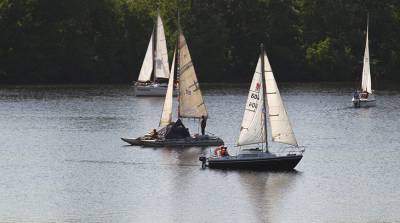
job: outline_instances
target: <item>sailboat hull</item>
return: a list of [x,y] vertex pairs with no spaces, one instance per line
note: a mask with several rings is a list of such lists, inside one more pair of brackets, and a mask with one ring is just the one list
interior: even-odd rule
[[288,156],[283,156],[260,158],[247,159],[245,158],[238,158],[234,156],[227,158],[219,158],[214,159],[210,158],[208,160],[208,167],[216,169],[249,169],[277,171],[286,171],[293,170],[300,161],[302,159],[302,155],[286,155]]
[[376,100],[374,96],[374,95],[371,94],[368,98],[354,98],[353,96],[352,100],[353,106],[357,108],[364,107],[372,107],[376,106]]
[[[134,85],[134,90],[135,96],[140,97],[140,96],[159,97],[165,97],[168,87],[168,85],[167,84],[149,83],[151,84],[147,84],[139,85],[140,84]],[[178,94],[178,92],[176,88],[174,88],[173,95],[175,98]]]
[[219,146],[224,144],[224,142],[221,138],[217,137],[209,136],[201,136],[199,137],[190,137],[179,139],[167,139],[163,138],[159,139],[149,139],[139,138],[133,139],[121,138],[121,140],[128,143],[131,145],[147,147],[164,147],[168,146],[183,147],[198,147],[215,146]]
[[142,140],[139,138],[134,139],[128,138],[121,138],[121,140],[131,145],[139,146],[142,145]]

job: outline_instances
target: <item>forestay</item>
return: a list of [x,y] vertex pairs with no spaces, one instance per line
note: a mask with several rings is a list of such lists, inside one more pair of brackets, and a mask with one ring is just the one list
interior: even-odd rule
[[363,62],[362,82],[362,89],[363,91],[367,91],[368,93],[372,93],[371,82],[370,66],[369,57],[369,48],[368,29],[368,24],[367,26],[366,43]]
[[147,49],[142,66],[140,72],[138,79],[138,81],[145,82],[150,80],[152,71],[153,71],[153,38],[154,32],[153,32],[150,39]]
[[172,112],[173,100],[174,80],[174,71],[175,63],[176,51],[175,49],[173,59],[170,72],[168,86],[165,99],[162,113],[159,125],[160,127],[164,127],[171,123],[172,119]]
[[186,118],[200,118],[203,116],[207,117],[208,115],[207,111],[202,95],[191,58],[187,44],[185,38],[181,32],[179,38],[179,56],[178,60],[179,66],[179,117]]
[[163,23],[159,14],[158,13],[157,20],[157,25],[156,52],[156,57],[155,72],[156,78],[168,78],[169,76],[169,70],[168,53],[165,36]]
[[261,62],[260,58],[259,58],[250,88],[246,104],[242,122],[240,132],[239,138],[237,143],[239,146],[265,142],[264,124],[263,111],[263,88],[261,72]]
[[264,55],[265,67],[267,100],[269,112],[269,118],[271,127],[271,131],[272,141],[277,142],[298,146],[298,144],[293,131],[286,111],[275,80],[268,58],[266,54]]

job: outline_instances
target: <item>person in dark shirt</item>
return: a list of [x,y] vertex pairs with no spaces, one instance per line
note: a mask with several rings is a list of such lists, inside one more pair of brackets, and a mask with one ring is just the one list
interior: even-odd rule
[[205,116],[202,116],[201,125],[201,129],[202,135],[205,135],[205,131],[206,125],[207,120]]
[[355,91],[354,94],[353,98],[354,96],[354,99],[359,99],[359,95],[358,91]]

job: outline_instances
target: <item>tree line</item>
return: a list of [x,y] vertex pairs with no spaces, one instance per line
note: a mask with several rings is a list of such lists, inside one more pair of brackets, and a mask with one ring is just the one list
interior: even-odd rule
[[0,83],[128,83],[137,79],[158,10],[162,16],[171,60],[177,37],[177,9],[179,8],[181,26],[186,37],[199,80],[203,82],[241,82],[250,80],[257,61],[260,42],[264,44],[277,79],[285,81],[353,81],[361,78],[367,21],[367,13],[370,18],[369,30],[371,67],[372,78],[379,80],[399,80],[400,58],[400,0],[261,0],[71,0],[65,1],[43,0],[0,0]]

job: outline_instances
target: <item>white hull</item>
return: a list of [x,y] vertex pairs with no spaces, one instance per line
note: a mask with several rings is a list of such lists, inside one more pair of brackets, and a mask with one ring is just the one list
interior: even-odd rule
[[[144,85],[135,84],[134,87],[135,96],[142,96],[161,97],[165,97],[168,87],[168,85],[166,84],[150,83],[152,84]],[[174,88],[173,95],[175,97],[177,96],[178,92],[176,88]]]
[[374,95],[371,94],[367,97],[369,98],[354,98],[353,96],[352,100],[353,106],[358,108],[359,107],[372,107],[376,106],[376,100],[374,96]]

